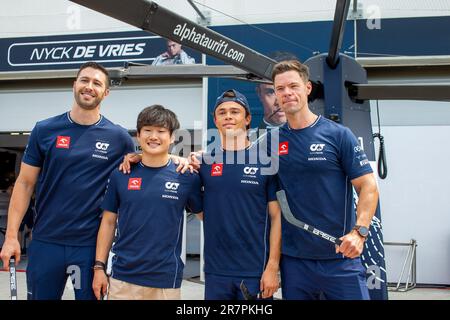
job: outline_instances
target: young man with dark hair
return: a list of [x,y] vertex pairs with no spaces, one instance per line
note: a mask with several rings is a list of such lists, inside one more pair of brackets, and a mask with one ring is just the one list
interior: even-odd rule
[[96,261],[94,267],[95,272],[93,287],[97,300],[107,293],[108,281],[105,271],[107,258],[112,244],[117,224],[118,235],[113,248],[112,274],[109,280],[108,300],[129,299],[180,299],[180,289],[184,265],[180,257],[181,251],[184,209],[187,206],[191,212],[198,213],[202,212],[201,183],[198,174],[187,173],[183,174],[176,172],[176,166],[170,158],[169,149],[175,138],[174,133],[179,127],[179,122],[173,112],[159,105],[145,108],[139,115],[137,122],[137,138],[142,149],[142,158],[138,165],[133,166],[129,175],[125,175],[118,170],[114,171],[111,175],[106,194],[102,204],[103,216],[97,239]]
[[68,275],[72,275],[76,299],[95,299],[91,286],[93,275],[92,267],[94,262],[96,237],[100,221],[100,204],[104,194],[108,177],[113,169],[117,167],[125,154],[134,150],[133,142],[126,130],[111,122],[100,114],[100,104],[109,93],[109,76],[105,68],[93,61],[82,65],[73,84],[74,101],[71,110],[60,115],[38,122],[32,132],[23,159],[19,176],[16,182],[9,207],[7,232],[1,254],[4,267],[8,269],[10,257],[15,256],[17,264],[20,260],[20,245],[18,239],[18,231],[29,204],[36,185],[36,214],[33,231],[33,239],[28,249],[27,283],[28,291],[28,299],[61,299]]
[[[279,162],[279,179],[293,213],[298,219],[342,240],[342,244],[336,248],[330,243],[303,231],[283,220],[281,272],[283,297],[287,299],[314,299],[320,296],[330,299],[369,299],[365,270],[359,258],[368,234],[368,229],[377,206],[378,194],[377,185],[368,160],[353,133],[347,128],[312,112],[308,105],[308,96],[312,90],[308,67],[295,60],[280,62],[274,66],[272,77],[278,102],[287,117],[287,123],[278,130],[272,130],[272,134],[279,134],[278,158]],[[352,187],[358,192],[359,199],[355,213]]]
[[281,226],[280,209],[276,199],[277,183],[275,174],[265,174],[258,147],[250,142],[247,136],[251,118],[248,102],[244,95],[235,90],[228,90],[218,97],[214,109],[214,122],[220,134],[221,149],[203,154],[200,174],[204,188],[204,244],[205,300],[244,300],[239,284],[243,281],[253,296],[260,292],[262,298],[271,298],[278,289],[279,283],[278,277],[281,241]]

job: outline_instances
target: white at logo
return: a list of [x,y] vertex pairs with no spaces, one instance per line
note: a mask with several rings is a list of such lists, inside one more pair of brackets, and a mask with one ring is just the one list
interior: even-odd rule
[[81,289],[81,270],[79,266],[77,265],[69,265],[66,270],[66,274],[69,274],[71,278],[73,285],[74,289]]
[[367,267],[366,273],[370,273],[371,275],[367,277],[367,287],[370,289],[380,289],[381,287],[381,281],[383,281],[381,278],[381,270],[379,266],[375,265],[372,265]]
[[365,9],[367,18],[366,25],[369,30],[380,29],[381,29],[381,9],[379,6],[375,5],[370,5],[366,10]]
[[108,143],[97,142],[95,146],[98,150],[101,150],[106,151],[108,149],[109,145]]
[[179,186],[179,183],[171,182],[166,182],[165,187],[166,189],[171,190],[177,190]]
[[326,144],[313,144],[310,146],[310,150],[313,152],[319,152],[323,150],[325,145]]
[[251,167],[245,167],[243,171],[244,171],[245,174],[249,174],[253,175],[257,173],[258,169],[259,168]]

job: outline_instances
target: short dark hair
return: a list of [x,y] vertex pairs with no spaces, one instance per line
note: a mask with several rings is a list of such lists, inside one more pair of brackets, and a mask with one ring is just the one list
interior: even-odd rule
[[309,81],[309,68],[298,60],[285,60],[287,61],[282,61],[277,63],[274,67],[272,73],[272,81],[274,81],[275,77],[280,74],[285,72],[292,71],[296,71],[305,82]]
[[90,61],[81,65],[76,76],[77,80],[81,71],[87,68],[92,68],[100,71],[105,74],[106,78],[106,84],[105,82],[106,88],[109,88],[110,84],[110,78],[109,73],[106,68],[96,62],[92,61]]
[[221,94],[216,100],[216,102],[214,108],[214,115],[218,106],[225,102],[230,101],[236,102],[237,103],[244,107],[245,111],[245,117],[246,117],[251,114],[250,113],[250,107],[247,98],[243,94],[238,91],[233,89],[229,89]]
[[176,130],[180,128],[179,122],[175,113],[168,109],[156,104],[145,108],[139,113],[137,121],[137,132],[140,133],[140,130],[145,126],[150,126],[163,127],[169,130],[170,134],[171,134]]

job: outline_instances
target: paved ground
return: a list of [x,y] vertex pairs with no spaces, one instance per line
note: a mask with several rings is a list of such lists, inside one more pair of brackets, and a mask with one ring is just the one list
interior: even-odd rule
[[[204,292],[204,285],[199,280],[197,276],[199,272],[198,263],[197,259],[188,260],[185,270],[185,275],[186,279],[183,281],[181,289],[181,296],[183,300],[203,300]],[[389,298],[392,300],[450,300],[450,289],[427,289],[417,288],[407,292],[389,292]],[[4,271],[0,271],[0,300],[9,300],[9,273]],[[24,272],[17,272],[18,298],[20,300],[26,300],[26,280]],[[71,283],[68,281],[63,297],[64,300],[70,300],[74,299],[74,296]],[[26,261],[24,261],[18,266],[18,270],[25,270]],[[281,298],[280,289],[275,296],[277,298]]]
[[[185,280],[182,284],[181,296],[183,300],[202,300],[204,292],[204,285]],[[0,272],[0,300],[10,300],[9,285],[9,274],[6,272]],[[18,296],[18,300],[26,300],[26,284],[25,273],[19,272],[17,274]],[[63,300],[73,300],[74,296],[71,283],[68,280],[66,287],[66,289],[63,296]]]

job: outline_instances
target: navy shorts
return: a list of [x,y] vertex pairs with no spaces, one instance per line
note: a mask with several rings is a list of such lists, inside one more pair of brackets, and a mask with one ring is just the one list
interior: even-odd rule
[[350,259],[314,260],[302,259],[284,255],[283,254],[280,265],[283,299],[294,300],[315,300],[319,299],[336,300],[370,300],[366,279],[366,270],[362,264],[360,258]]
[[93,273],[92,267],[95,259],[95,246],[68,246],[45,242],[33,239],[28,249],[27,284],[28,300],[58,300],[62,297],[68,276],[71,277],[74,288],[76,300],[94,300],[96,299],[92,289]]
[[256,296],[260,290],[260,277],[243,277],[225,276],[207,273],[205,273],[205,300],[245,300],[240,288],[241,281],[244,281],[245,285],[248,289],[251,295]]

